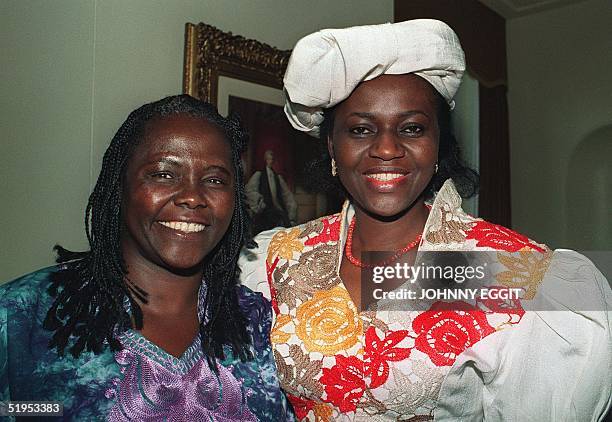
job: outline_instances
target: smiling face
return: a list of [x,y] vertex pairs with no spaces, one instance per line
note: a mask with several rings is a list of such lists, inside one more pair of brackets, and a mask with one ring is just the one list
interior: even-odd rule
[[147,124],[141,142],[135,147],[125,173],[122,206],[123,231],[122,236],[122,251],[125,259],[133,258],[165,268],[171,271],[187,271],[198,269],[206,256],[220,241],[230,225],[234,208],[235,182],[230,145],[219,128],[206,120],[179,114],[152,120]]
[[338,105],[334,113],[333,127],[328,139],[328,146],[331,156],[335,158],[341,183],[351,196],[356,205],[371,215],[383,217],[393,217],[406,211],[420,199],[434,172],[438,154],[439,134],[436,99],[432,87],[419,76],[409,75],[383,75],[360,84],[347,99]]

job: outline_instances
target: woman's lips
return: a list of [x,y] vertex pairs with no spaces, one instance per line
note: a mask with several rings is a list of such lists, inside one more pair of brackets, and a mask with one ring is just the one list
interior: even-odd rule
[[372,186],[375,190],[383,192],[388,192],[393,190],[399,185],[405,182],[408,177],[410,173],[386,172],[379,172],[375,173],[371,173],[363,174],[368,184]]
[[210,232],[206,230],[209,225],[200,223],[179,221],[157,221],[162,231],[170,234],[172,238],[185,240],[186,241],[199,241]]
[[206,227],[206,225],[198,223],[191,222],[169,221],[159,221],[159,224],[169,228],[175,230],[185,233],[194,233],[203,231]]

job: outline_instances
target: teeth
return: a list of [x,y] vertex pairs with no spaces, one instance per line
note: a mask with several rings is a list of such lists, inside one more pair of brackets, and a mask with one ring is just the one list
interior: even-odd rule
[[404,176],[404,174],[398,173],[373,173],[375,174],[370,174],[366,175],[366,177],[374,179],[378,181],[389,181],[400,178]]
[[177,222],[166,222],[160,221],[159,223],[164,226],[172,229],[187,233],[198,232],[204,230],[206,226],[202,224],[195,223]]

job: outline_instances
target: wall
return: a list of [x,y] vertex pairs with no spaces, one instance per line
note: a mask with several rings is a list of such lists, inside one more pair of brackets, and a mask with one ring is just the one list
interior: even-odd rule
[[0,43],[2,54],[0,113],[2,117],[0,155],[3,159],[0,171],[2,206],[0,210],[0,282],[54,262],[50,247],[57,242],[69,248],[82,249],[87,247],[83,226],[83,215],[88,195],[97,177],[102,156],[111,137],[130,111],[140,105],[181,91],[184,23],[204,21],[225,30],[259,40],[283,49],[289,49],[302,36],[321,28],[387,22],[393,19],[393,0],[312,0],[308,1],[286,0],[172,0],[65,0],[53,2],[42,0],[5,0],[0,3]]
[[[612,3],[608,0],[590,0],[574,5],[511,20],[507,23],[510,135],[512,179],[512,212],[514,228],[554,247],[566,247],[582,249],[612,249],[612,203],[609,155],[612,131],[604,129],[612,123],[612,79],[609,74],[612,67]],[[583,195],[577,195],[580,183],[584,188]],[[599,138],[604,135],[608,136],[607,142]],[[595,230],[599,236],[590,236]]]

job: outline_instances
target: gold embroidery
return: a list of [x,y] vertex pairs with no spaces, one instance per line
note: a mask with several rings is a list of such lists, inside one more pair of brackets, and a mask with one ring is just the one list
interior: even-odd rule
[[292,259],[294,252],[301,252],[304,247],[303,243],[299,240],[300,230],[297,228],[289,230],[281,231],[275,234],[270,243],[268,250],[267,262],[271,264],[277,256],[287,260]]
[[331,290],[315,292],[312,299],[303,303],[297,308],[296,319],[296,334],[309,352],[320,352],[326,355],[332,355],[351,347],[357,343],[358,336],[362,334],[362,324],[358,314],[346,290],[337,286]]
[[540,285],[547,270],[552,256],[550,252],[542,253],[536,252],[529,250],[522,250],[515,254],[505,254],[498,251],[497,256],[500,263],[507,267],[509,271],[505,271],[498,273],[495,277],[498,282],[505,286],[512,288],[522,288],[526,291],[522,298],[526,300],[530,300],[534,298],[539,285]]
[[282,328],[287,325],[291,321],[292,317],[286,314],[279,314],[276,318],[275,324],[271,331],[270,339],[273,344],[278,344],[287,342],[291,336],[291,334],[282,331]]
[[[463,222],[458,218],[456,218],[453,212],[447,209],[446,205],[440,209],[441,215],[437,224],[432,224],[430,229],[425,236],[427,241],[433,244],[437,244],[460,243],[464,241],[466,236],[464,232],[468,230],[472,227],[472,224]],[[434,230],[433,226],[439,226],[438,230]]]
[[315,422],[331,422],[332,420],[333,410],[329,404],[320,402],[322,403],[316,403],[313,407],[313,411],[315,418]]

